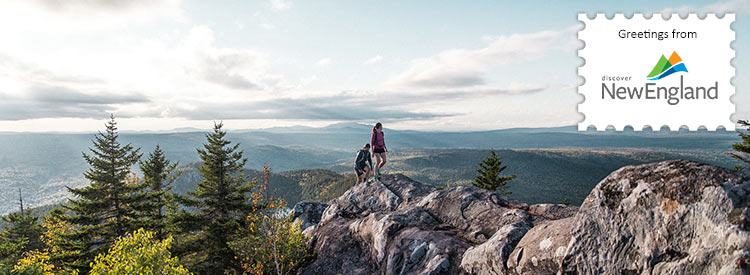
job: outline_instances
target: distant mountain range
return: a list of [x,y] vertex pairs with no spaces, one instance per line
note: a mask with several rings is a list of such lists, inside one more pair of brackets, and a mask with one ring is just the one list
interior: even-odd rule
[[[572,203],[578,202],[597,181],[613,170],[623,165],[677,158],[688,158],[731,168],[735,163],[723,154],[739,141],[736,132],[632,132],[578,132],[574,126],[547,128],[524,128],[471,132],[440,132],[406,131],[387,129],[385,138],[393,160],[388,166],[388,172],[402,172],[426,183],[437,185],[465,184],[469,182],[475,173],[476,164],[488,153],[488,149],[514,149],[499,151],[512,173],[519,175],[511,189],[518,198],[533,202],[568,200]],[[65,186],[81,186],[88,183],[81,177],[87,166],[81,155],[91,144],[94,133],[0,133],[0,214],[15,210],[17,198],[17,188],[21,188],[28,205],[41,205],[60,202],[68,196]],[[262,169],[264,164],[270,165],[275,172],[322,168],[341,173],[350,172],[353,155],[364,143],[369,141],[371,126],[353,123],[341,123],[319,128],[299,126],[252,130],[235,130],[228,133],[229,140],[240,143],[248,160],[247,169]],[[204,143],[206,130],[190,129],[160,133],[121,133],[121,142],[141,146],[145,155],[159,143],[171,160],[186,164],[198,161],[196,150]],[[579,187],[586,192],[573,192]]]

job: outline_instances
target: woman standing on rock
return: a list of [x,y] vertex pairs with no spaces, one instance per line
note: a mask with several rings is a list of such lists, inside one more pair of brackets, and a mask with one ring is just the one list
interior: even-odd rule
[[384,165],[387,161],[387,157],[388,151],[384,139],[384,134],[382,130],[382,125],[379,121],[373,128],[371,139],[371,143],[373,148],[373,152],[376,158],[376,163],[374,171],[376,177],[380,176],[380,170]]

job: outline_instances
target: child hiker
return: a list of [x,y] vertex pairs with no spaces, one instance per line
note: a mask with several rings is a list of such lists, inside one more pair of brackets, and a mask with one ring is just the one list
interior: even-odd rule
[[355,160],[355,164],[354,166],[357,179],[356,184],[366,181],[369,176],[372,169],[372,159],[369,151],[370,147],[370,144],[365,144],[362,149],[358,151]]

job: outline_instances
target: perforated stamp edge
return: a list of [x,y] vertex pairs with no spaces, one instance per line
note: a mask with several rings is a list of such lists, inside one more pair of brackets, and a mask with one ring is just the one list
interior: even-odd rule
[[[627,127],[631,127],[634,131],[651,130],[658,130],[666,127],[673,131],[677,131],[685,128],[691,131],[702,129],[713,131],[724,129],[728,131],[734,131],[736,127],[735,122],[731,120],[731,116],[736,112],[736,106],[733,99],[736,92],[734,84],[734,79],[736,75],[736,68],[732,65],[732,61],[736,56],[735,50],[733,44],[736,39],[736,32],[732,26],[736,18],[734,13],[726,13],[722,14],[712,13],[705,13],[700,15],[696,13],[690,13],[686,16],[681,16],[677,13],[667,14],[671,17],[665,19],[663,14],[659,13],[646,14],[642,13],[634,13],[630,16],[620,13],[616,13],[609,17],[604,13],[596,13],[591,19],[587,13],[580,13],[576,16],[583,26],[577,33],[577,39],[582,42],[583,46],[577,50],[577,55],[583,62],[577,69],[578,76],[583,82],[577,86],[578,93],[584,99],[577,105],[577,110],[585,118],[577,124],[579,131],[586,131],[592,127],[599,131],[604,131],[608,129],[614,129],[617,131],[622,131]],[[586,56],[581,54],[585,52],[587,46],[585,39],[581,39],[581,33],[586,31],[589,22],[600,20],[628,20],[639,17],[645,20],[660,20],[664,21],[679,20],[703,20],[707,19],[720,20],[728,20],[728,27],[732,34],[727,46],[731,52],[731,56],[728,61],[731,68],[731,75],[727,76],[729,85],[728,89],[727,101],[731,108],[728,106],[725,123],[669,123],[653,125],[649,123],[609,123],[594,121],[586,116],[587,104],[586,95],[580,90],[586,85],[587,81],[581,71],[587,64]]]

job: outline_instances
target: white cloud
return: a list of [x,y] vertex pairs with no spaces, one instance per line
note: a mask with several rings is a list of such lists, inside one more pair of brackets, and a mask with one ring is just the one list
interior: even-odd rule
[[725,13],[750,14],[750,1],[746,0],[734,0],[730,1],[722,1],[713,3],[702,7],[688,6],[684,6],[677,8],[666,8],[659,13],[666,14],[677,13],[684,16],[690,13],[717,13],[721,14]]
[[330,58],[324,58],[319,60],[315,63],[318,65],[324,66],[329,65],[332,63],[332,59]]
[[290,9],[292,6],[292,2],[288,0],[270,0],[271,7],[275,10],[281,11]]
[[238,30],[243,30],[245,29],[245,25],[241,22],[238,20],[239,21],[235,21],[235,24]]
[[33,0],[26,1],[3,1],[0,5],[0,33],[23,33],[29,31],[51,33],[68,33],[117,29],[130,28],[136,25],[158,21],[184,22],[186,19],[181,0],[145,0],[123,1],[94,0],[86,1]]
[[381,62],[383,59],[383,57],[379,55],[377,55],[368,59],[363,62],[364,65],[369,65]]
[[544,31],[526,34],[518,34],[499,36],[493,39],[486,47],[474,50],[462,49],[455,49],[447,50],[433,56],[412,60],[407,70],[387,80],[386,87],[428,89],[462,88],[482,86],[488,83],[485,75],[492,67],[524,62],[541,58],[555,51],[573,51],[579,43],[575,36],[576,26],[561,30],[553,31]]
[[275,25],[268,23],[261,23],[260,25],[263,29],[268,30],[270,30],[275,29]]
[[[269,54],[249,49],[219,47],[214,43],[215,32],[207,26],[196,26],[180,38],[166,40],[135,38],[112,49],[80,47],[85,54],[69,53],[67,49],[70,45],[59,45],[60,49],[44,50],[11,51],[7,54],[0,54],[0,107],[6,111],[0,112],[0,120],[13,120],[31,118],[73,117],[100,117],[108,112],[114,112],[123,117],[174,117],[176,111],[203,104],[260,100],[274,97],[293,87],[282,75],[269,72]],[[56,95],[68,95],[66,99],[53,104],[44,99]],[[11,109],[20,111],[11,113]]]

